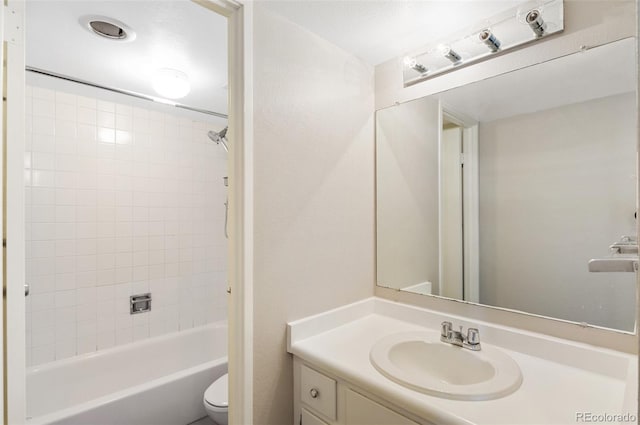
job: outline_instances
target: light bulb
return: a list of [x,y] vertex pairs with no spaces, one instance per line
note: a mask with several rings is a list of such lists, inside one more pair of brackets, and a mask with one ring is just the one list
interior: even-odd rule
[[440,44],[437,47],[437,49],[441,55],[446,56],[450,51],[451,50],[449,46],[448,45]]
[[495,35],[489,29],[485,29],[478,34],[479,39],[493,52],[497,52],[500,48],[501,43],[499,39],[497,39]]
[[462,57],[449,46],[447,45],[441,44],[437,46],[437,50],[446,58],[451,61],[454,65],[461,61]]
[[423,65],[416,62],[418,61],[414,57],[406,56],[403,60],[403,62],[405,66],[414,70],[422,74],[428,73],[428,69]]
[[546,30],[546,24],[542,18],[540,10],[534,9],[529,11],[526,15],[525,20],[537,37],[543,36]]
[[413,68],[417,63],[416,59],[413,57],[409,56],[405,56],[403,60],[403,62],[406,67]]

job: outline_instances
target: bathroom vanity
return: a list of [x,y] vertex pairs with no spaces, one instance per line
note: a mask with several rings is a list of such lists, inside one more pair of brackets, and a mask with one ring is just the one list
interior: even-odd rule
[[[586,421],[594,415],[608,415],[609,422],[636,422],[637,406],[637,359],[633,355],[483,322],[470,322],[462,318],[377,298],[372,298],[288,324],[288,350],[294,357],[294,423],[303,425],[342,424],[357,425],[428,424],[573,424]],[[424,352],[395,351],[393,362],[407,368],[416,379],[441,372],[462,371],[458,375],[443,377],[455,385],[437,391],[398,379],[396,371],[382,370],[376,362],[376,348],[390,341],[396,349],[408,338],[416,344],[415,334],[422,338],[421,347],[432,346],[441,350],[452,350],[450,354],[434,355]],[[473,351],[440,341],[441,323],[451,321],[456,330],[459,326],[478,329],[484,358],[495,370],[484,379],[467,367],[475,360]],[[471,395],[458,393],[496,378],[512,380],[505,391],[492,393],[484,389]],[[515,363],[516,370],[490,357],[492,352]],[[418,362],[412,362],[412,355],[422,356]],[[434,368],[433,361],[441,364]]]
[[352,384],[330,374],[313,369],[314,365],[308,365],[297,357],[294,361],[294,386],[297,417],[300,424],[309,425],[348,424],[385,424],[412,425],[422,423],[432,423],[423,421],[401,408],[380,401],[376,401],[377,397]]

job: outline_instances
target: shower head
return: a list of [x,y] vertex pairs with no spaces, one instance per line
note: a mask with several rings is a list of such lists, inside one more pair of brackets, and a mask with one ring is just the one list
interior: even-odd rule
[[227,142],[226,135],[228,128],[229,127],[225,127],[224,129],[219,132],[209,131],[208,133],[208,137],[217,144],[222,144],[222,145],[227,153],[228,151],[228,147]]
[[225,127],[224,129],[219,132],[211,131],[208,132],[208,137],[213,141],[217,143],[220,143],[222,139],[226,139],[226,135],[228,128],[229,127]]

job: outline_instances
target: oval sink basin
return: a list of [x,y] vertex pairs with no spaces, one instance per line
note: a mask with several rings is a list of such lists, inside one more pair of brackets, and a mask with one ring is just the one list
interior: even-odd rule
[[505,353],[496,348],[482,344],[481,351],[473,351],[446,343],[440,341],[438,332],[411,332],[390,335],[377,342],[371,349],[370,360],[373,366],[386,377],[403,386],[427,394],[445,398],[461,400],[487,400],[503,397],[512,393],[520,387],[522,380],[522,375],[519,367],[515,361]]

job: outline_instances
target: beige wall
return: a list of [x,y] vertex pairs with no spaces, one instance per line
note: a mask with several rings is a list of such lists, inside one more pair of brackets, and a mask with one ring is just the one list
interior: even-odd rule
[[621,236],[635,234],[635,174],[636,130],[635,94],[624,94],[483,123],[479,127],[480,237],[480,302],[542,315],[632,331],[635,318],[635,275],[631,273],[589,273],[587,266],[589,259],[608,256],[608,247]]
[[254,95],[255,165],[254,300],[254,423],[280,425],[292,424],[292,364],[290,355],[286,353],[286,322],[293,320],[373,295],[374,269],[373,237],[374,197],[373,148],[373,69],[356,58],[301,28],[266,11],[260,3],[256,3],[254,21]]
[[[254,297],[257,301],[254,310],[254,423],[259,424],[292,424],[292,387],[291,362],[285,347],[285,322],[366,297],[373,293],[374,272],[373,233],[373,72],[366,64],[301,28],[269,13],[257,2],[254,19],[255,193]],[[399,59],[393,59],[375,68],[375,108],[390,106],[396,101],[406,101],[576,51],[583,45],[595,45],[635,35],[635,1],[567,1],[565,10],[566,33],[528,47],[406,89],[402,88]],[[484,311],[481,307],[464,306],[462,313],[478,316]],[[527,317],[509,316],[516,318],[511,324],[527,323]]]
[[438,183],[438,144],[440,107],[437,99],[426,98],[378,111],[376,123],[376,186],[377,280],[379,285],[398,289],[428,281],[432,282],[434,294],[438,294],[439,270],[438,242],[439,238]]

